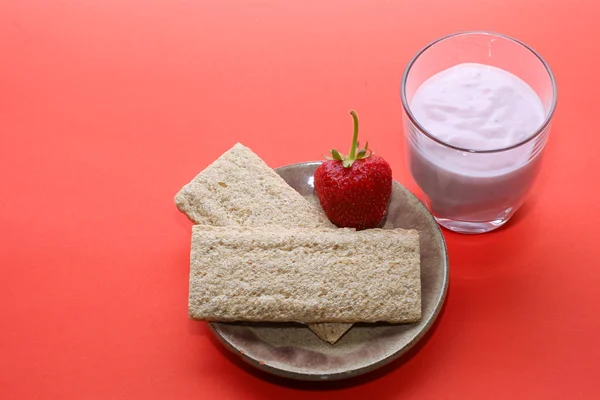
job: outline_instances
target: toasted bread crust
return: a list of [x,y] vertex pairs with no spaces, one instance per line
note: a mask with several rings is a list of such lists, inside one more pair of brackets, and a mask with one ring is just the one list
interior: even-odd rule
[[398,323],[419,321],[421,314],[419,237],[415,230],[389,229],[375,229],[356,231],[349,229],[295,229],[264,227],[219,227],[198,225],[193,227],[190,280],[189,311],[191,318],[213,321],[302,322],[310,323],[333,322],[343,323],[366,322],[382,322]]
[[212,163],[176,194],[175,201],[177,208],[196,224],[223,226],[286,226],[310,228],[315,227],[334,227],[324,214],[304,199],[302,195],[290,186],[259,157],[248,148],[238,143]]

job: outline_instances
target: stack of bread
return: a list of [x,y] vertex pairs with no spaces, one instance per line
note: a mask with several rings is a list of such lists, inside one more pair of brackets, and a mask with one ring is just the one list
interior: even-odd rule
[[189,314],[191,318],[208,321],[285,322],[303,322],[321,339],[334,344],[357,322],[373,323],[378,322],[403,323],[419,321],[421,314],[421,294],[419,240],[417,231],[397,229],[370,229],[359,231],[337,227],[329,222],[325,214],[289,185],[259,157],[248,148],[238,143],[221,156],[181,189],[175,197],[176,207],[193,222],[190,264],[189,297]]

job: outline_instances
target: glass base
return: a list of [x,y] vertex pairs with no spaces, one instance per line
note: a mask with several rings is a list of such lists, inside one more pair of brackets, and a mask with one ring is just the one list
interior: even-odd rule
[[492,231],[504,225],[511,218],[505,218],[481,222],[474,222],[454,220],[446,218],[435,217],[436,221],[442,226],[449,230],[459,233],[466,234],[479,234]]

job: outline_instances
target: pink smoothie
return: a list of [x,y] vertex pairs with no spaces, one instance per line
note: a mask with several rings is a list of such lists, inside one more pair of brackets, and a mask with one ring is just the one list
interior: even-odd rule
[[[541,100],[532,88],[515,75],[498,68],[480,64],[467,63],[454,66],[431,77],[418,88],[410,102],[410,108],[417,122],[432,135],[450,145],[471,150],[491,150],[505,148],[525,140],[539,129],[545,118],[545,110]],[[536,175],[539,165],[539,155],[533,151],[535,140],[511,150],[494,153],[477,153],[455,150],[439,144],[423,135],[409,134],[410,169],[415,180],[428,197],[433,212],[436,216],[461,221],[492,221],[509,217],[521,204]]]

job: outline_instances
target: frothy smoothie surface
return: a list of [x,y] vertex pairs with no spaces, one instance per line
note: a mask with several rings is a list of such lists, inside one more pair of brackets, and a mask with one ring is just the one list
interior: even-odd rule
[[411,111],[418,122],[430,133],[445,142],[455,146],[472,150],[489,150],[498,149],[517,144],[531,135],[541,126],[545,117],[544,107],[539,97],[531,87],[517,76],[506,71],[492,66],[474,63],[462,63],[454,66],[440,72],[425,81],[416,91],[410,105]]

